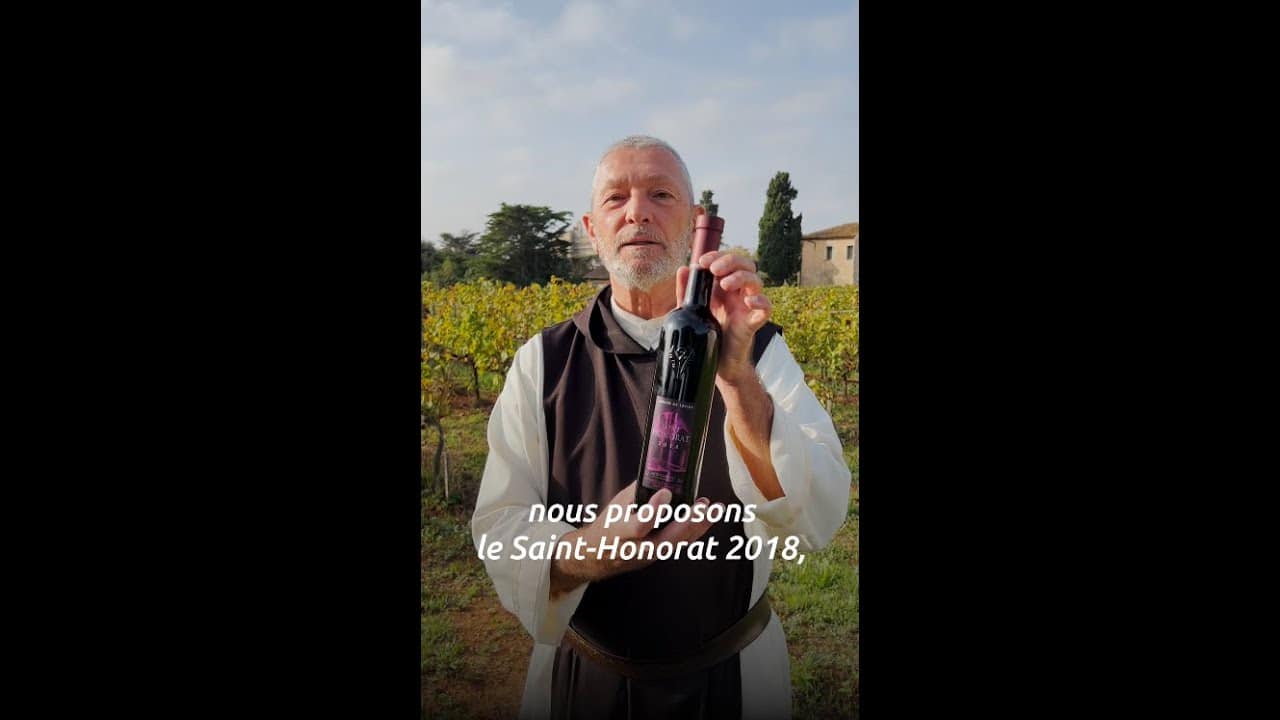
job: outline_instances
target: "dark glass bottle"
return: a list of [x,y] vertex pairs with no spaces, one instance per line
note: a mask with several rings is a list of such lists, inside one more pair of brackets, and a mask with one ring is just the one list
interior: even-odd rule
[[636,484],[636,504],[645,504],[655,492],[666,486],[672,493],[671,505],[690,504],[696,501],[708,421],[714,394],[721,328],[710,312],[710,301],[716,280],[711,271],[701,268],[696,262],[703,254],[718,249],[724,221],[716,215],[717,205],[706,202],[705,213],[696,218],[690,272],[682,305],[669,312],[663,323],[657,351],[658,357]]

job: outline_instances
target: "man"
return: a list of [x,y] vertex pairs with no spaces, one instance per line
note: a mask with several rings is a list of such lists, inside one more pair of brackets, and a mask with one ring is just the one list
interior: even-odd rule
[[[485,535],[511,549],[514,538],[526,535],[530,542],[614,539],[624,544],[717,538],[718,559],[612,560],[590,556],[536,561],[484,560],[503,605],[517,616],[535,640],[520,717],[744,717],[779,718],[790,716],[789,664],[781,625],[767,605],[766,587],[772,563],[768,551],[754,559],[726,557],[733,538],[798,538],[802,550],[817,550],[829,542],[845,518],[851,479],[832,421],[809,390],[776,325],[768,322],[772,308],[750,259],[714,251],[694,260],[717,277],[711,310],[723,328],[715,396],[704,454],[698,503],[754,505],[754,522],[671,522],[657,530],[634,519],[604,527],[608,504],[632,504],[661,322],[685,286],[696,207],[688,170],[674,149],[656,138],[633,136],[614,144],[602,156],[593,179],[591,209],[581,222],[611,280],[581,313],[532,337],[517,353],[488,424],[489,453],[471,526],[476,543]],[[530,522],[531,505],[598,504],[597,519],[580,527],[564,522]],[[655,507],[670,501],[670,492],[662,489],[649,500]]]

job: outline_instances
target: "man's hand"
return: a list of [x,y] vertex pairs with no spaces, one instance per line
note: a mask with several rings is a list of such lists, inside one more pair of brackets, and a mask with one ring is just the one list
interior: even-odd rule
[[[786,495],[771,462],[770,443],[774,405],[757,376],[751,356],[755,333],[772,317],[772,303],[762,292],[763,287],[754,262],[742,256],[712,251],[701,256],[697,262],[703,268],[709,269],[716,278],[716,287],[712,294],[710,310],[722,327],[721,346],[716,383],[724,402],[732,438],[755,484],[767,501]],[[677,270],[677,303],[681,302],[690,271],[688,267]]]
[[[576,542],[578,537],[585,537],[587,547],[597,547],[601,538],[618,538],[619,549],[614,558],[595,558],[586,552],[582,561],[575,558],[554,559],[551,565],[551,596],[555,596],[573,589],[582,583],[600,580],[648,566],[654,559],[639,559],[639,555],[648,553],[636,553],[632,560],[618,560],[623,544],[654,544],[666,541],[674,542],[699,540],[711,527],[713,522],[670,521],[659,531],[654,531],[655,520],[645,523],[639,520],[634,510],[625,521],[612,522],[608,528],[604,527],[610,505],[630,506],[635,503],[635,481],[618,493],[599,513],[595,521],[580,529],[566,534],[560,541]],[[671,496],[670,490],[662,489],[653,495],[648,503],[653,509],[655,518],[658,507],[669,503]],[[696,503],[705,507],[709,505],[709,499],[702,497]]]
[[[751,361],[751,352],[755,333],[768,321],[772,313],[772,302],[762,293],[763,287],[754,262],[743,256],[713,251],[705,254],[698,259],[699,266],[710,270],[715,277],[717,286],[712,295],[710,307],[712,314],[721,325],[722,335],[717,380],[723,391],[726,387],[736,387],[746,383],[756,383],[755,369]],[[677,304],[682,302],[690,270],[686,266],[676,271]]]

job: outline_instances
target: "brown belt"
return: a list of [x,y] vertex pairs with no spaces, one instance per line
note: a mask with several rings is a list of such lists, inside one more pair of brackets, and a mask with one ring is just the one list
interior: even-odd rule
[[726,660],[738,653],[757,638],[768,624],[771,617],[771,611],[767,590],[749,611],[733,625],[704,644],[690,656],[676,659],[657,659],[647,660],[626,658],[612,653],[598,646],[576,631],[571,624],[566,631],[564,639],[578,654],[625,677],[641,680],[660,680],[699,672]]

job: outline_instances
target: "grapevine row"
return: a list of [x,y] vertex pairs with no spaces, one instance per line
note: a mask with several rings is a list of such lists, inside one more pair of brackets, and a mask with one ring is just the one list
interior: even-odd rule
[[[450,390],[450,368],[465,367],[471,376],[470,385],[478,400],[481,373],[506,373],[517,349],[542,328],[566,319],[582,308],[597,290],[588,284],[570,284],[554,279],[550,283],[519,288],[486,280],[443,287],[422,283],[423,324],[422,365],[423,406],[429,412],[438,411]],[[856,396],[858,360],[858,296],[856,286],[833,286],[812,288],[776,287],[766,289],[774,305],[773,319],[784,328],[784,337],[794,355],[808,371],[808,380],[818,397],[828,404],[838,395]]]

